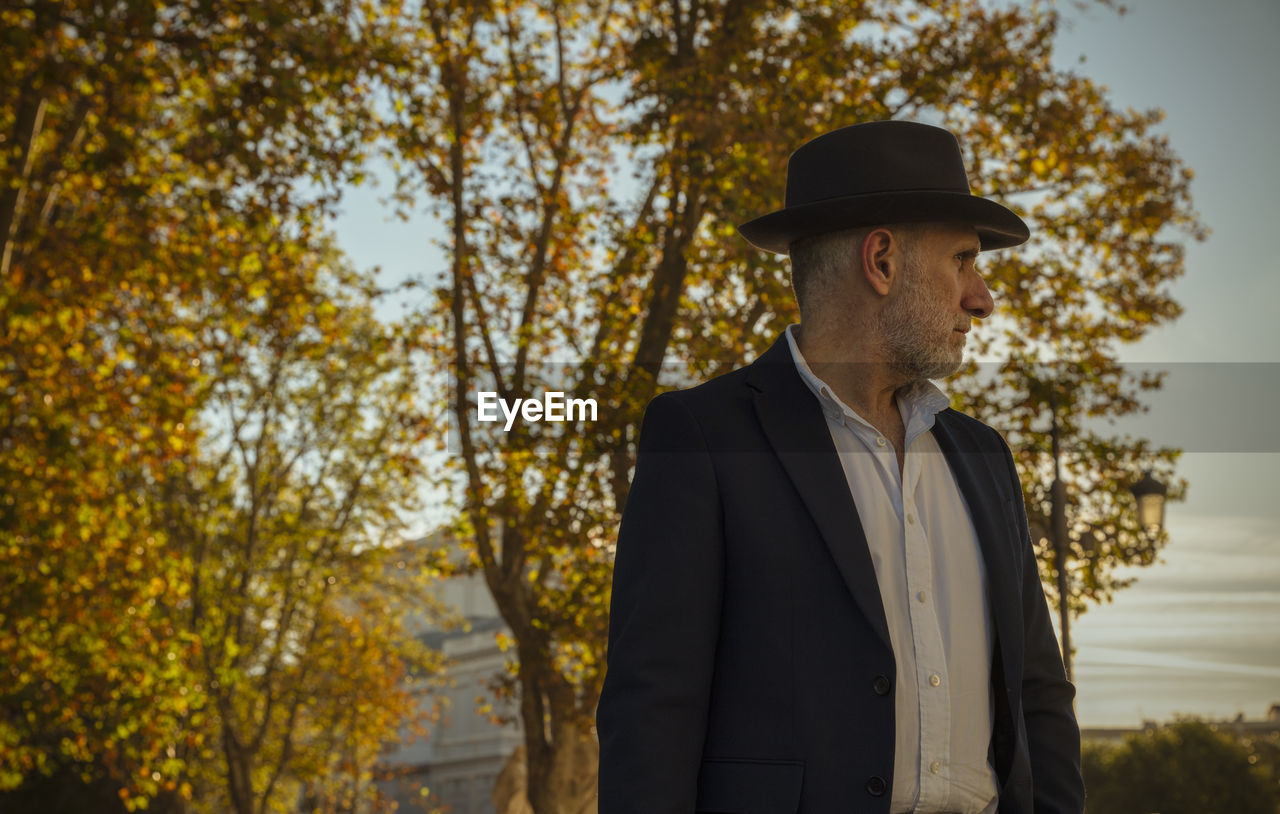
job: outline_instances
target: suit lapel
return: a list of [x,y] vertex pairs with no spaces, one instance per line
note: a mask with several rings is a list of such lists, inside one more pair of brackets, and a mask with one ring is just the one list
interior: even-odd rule
[[1014,571],[1013,553],[1019,541],[1010,541],[1011,528],[1005,515],[1009,511],[1010,487],[991,467],[991,458],[998,460],[1003,451],[983,444],[959,419],[956,413],[947,409],[937,415],[933,433],[954,475],[970,514],[977,535],[987,574],[988,600],[996,630],[997,641],[1004,656],[1006,681],[1014,681],[1008,663],[1010,657],[1018,658],[1021,640],[1014,628],[1015,621],[1021,618],[1018,575]]
[[784,335],[750,367],[747,382],[753,393],[756,412],[767,438],[806,505],[834,559],[841,575],[861,609],[887,647],[891,646],[884,609],[864,530],[818,401],[799,376]]
[[[891,647],[883,605],[863,527],[818,402],[798,374],[784,335],[748,369],[747,384],[752,390],[756,412],[767,438],[810,512],[853,597],[886,646]],[[997,687],[1018,687],[1022,681],[1013,666],[1020,661],[1022,651],[1020,581],[1013,556],[1022,542],[1009,537],[1014,533],[1006,517],[1011,499],[1022,499],[1003,476],[1002,450],[989,439],[980,438],[950,409],[938,414],[932,431],[953,473],[971,517],[987,572],[988,598],[996,633],[995,652],[1003,681],[993,679]],[[1004,692],[996,716],[1012,730],[1008,695]]]

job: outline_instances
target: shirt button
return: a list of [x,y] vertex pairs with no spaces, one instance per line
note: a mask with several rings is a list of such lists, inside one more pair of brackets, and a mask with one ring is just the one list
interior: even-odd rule
[[939,774],[941,766],[939,761],[935,761],[930,764],[929,770],[933,774]]
[[877,437],[876,441],[877,445],[881,447],[885,447],[887,442],[885,438],[881,436],[882,437]]
[[924,603],[926,600],[926,591],[919,591],[917,595],[918,602]]
[[933,687],[937,687],[941,684],[941,679],[939,675],[935,673],[929,677],[929,682]]
[[915,523],[915,518],[913,514],[908,514],[907,519],[909,524],[914,525]]

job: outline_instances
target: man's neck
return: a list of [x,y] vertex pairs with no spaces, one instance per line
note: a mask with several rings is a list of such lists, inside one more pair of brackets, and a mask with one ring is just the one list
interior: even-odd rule
[[832,389],[837,397],[870,423],[892,438],[899,438],[904,431],[895,393],[909,382],[885,360],[879,348],[861,343],[866,341],[855,338],[860,333],[831,326],[805,324],[794,329],[798,348],[811,370]]

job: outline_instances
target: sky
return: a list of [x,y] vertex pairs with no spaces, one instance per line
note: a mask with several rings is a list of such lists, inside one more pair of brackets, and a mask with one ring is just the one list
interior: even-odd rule
[[[1083,726],[1127,726],[1184,715],[1260,718],[1280,696],[1280,455],[1280,427],[1265,420],[1280,397],[1280,277],[1273,232],[1280,221],[1280,163],[1275,156],[1280,128],[1280,50],[1273,47],[1280,30],[1280,4],[1272,0],[1128,0],[1123,16],[1104,8],[1065,12],[1073,23],[1058,35],[1057,62],[1108,87],[1112,101],[1127,108],[1162,108],[1168,116],[1158,129],[1196,175],[1192,185],[1193,203],[1212,232],[1208,241],[1187,245],[1187,274],[1172,289],[1186,313],[1122,352],[1124,361],[1169,370],[1167,389],[1149,399],[1151,412],[1116,425],[1118,430],[1186,449],[1177,471],[1190,482],[1186,500],[1167,507],[1169,541],[1160,564],[1127,572],[1137,583],[1118,593],[1113,603],[1092,608],[1073,623],[1078,716]],[[387,281],[436,271],[441,257],[427,245],[433,231],[420,220],[404,223],[391,219],[375,188],[350,189],[334,226],[340,244],[360,267],[380,266]]]
[[1138,579],[1109,605],[1092,608],[1075,622],[1077,711],[1083,726],[1124,725],[1185,715],[1262,718],[1272,702],[1280,702],[1280,500],[1280,434],[1264,418],[1280,396],[1280,272],[1272,236],[1279,213],[1280,164],[1274,159],[1276,133],[1280,132],[1280,53],[1273,46],[1280,29],[1280,5],[1271,0],[1226,0],[1212,4],[1187,0],[1129,0],[1125,16],[1094,9],[1059,37],[1057,53],[1063,68],[1086,56],[1074,69],[1108,86],[1112,100],[1124,106],[1162,108],[1168,116],[1159,129],[1196,175],[1191,188],[1194,203],[1212,233],[1208,241],[1187,246],[1187,274],[1172,290],[1186,313],[1124,352],[1126,361],[1154,364],[1170,371],[1167,391],[1151,399],[1151,413],[1121,425],[1127,430],[1186,449],[1177,471],[1190,482],[1186,501],[1169,505],[1165,524],[1171,537],[1160,564],[1127,572]]

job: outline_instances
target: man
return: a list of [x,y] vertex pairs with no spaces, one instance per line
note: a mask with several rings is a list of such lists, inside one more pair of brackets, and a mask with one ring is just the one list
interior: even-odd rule
[[1078,726],[1038,574],[1011,454],[995,430],[947,408],[947,398],[929,381],[957,370],[971,321],[989,315],[994,303],[974,264],[978,252],[1023,243],[1027,225],[998,203],[971,195],[958,144],[946,130],[911,122],[875,122],[838,129],[803,145],[788,161],[786,207],[739,227],[745,238],[765,251],[789,252],[801,319],[754,364],[695,388],[657,396],[645,413],[634,480],[620,530],[613,587],[608,669],[597,718],[601,746],[599,814],[846,814],[1079,814],[1083,807]]

